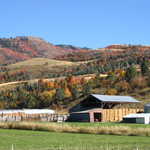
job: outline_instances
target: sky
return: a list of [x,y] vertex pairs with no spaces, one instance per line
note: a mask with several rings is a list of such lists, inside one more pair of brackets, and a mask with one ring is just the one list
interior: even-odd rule
[[133,44],[150,45],[150,37],[149,39],[150,31],[150,0],[2,0],[0,4],[0,37],[30,36],[40,37],[51,43],[56,44],[68,44],[82,47],[97,48],[101,48],[113,44]]

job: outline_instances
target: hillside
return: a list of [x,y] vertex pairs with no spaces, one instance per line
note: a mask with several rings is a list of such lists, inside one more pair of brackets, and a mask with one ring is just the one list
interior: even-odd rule
[[59,56],[65,55],[78,52],[86,52],[87,50],[88,49],[83,49],[71,46],[67,46],[63,47],[62,45],[58,46],[56,46],[43,40],[43,39],[35,37],[17,37],[15,38],[1,38],[0,41],[0,64],[7,64],[14,63],[20,61],[29,60],[29,59],[38,57],[45,58],[49,58],[49,59],[53,58],[53,59]]
[[75,75],[75,76],[80,75],[88,74],[107,73],[119,69],[125,69],[132,65],[136,65],[137,68],[141,64],[143,60],[150,60],[150,46],[132,45],[112,45],[102,48],[95,50],[90,50],[87,48],[81,48],[70,45],[58,45],[56,46],[52,44],[48,43],[43,40],[39,38],[31,37],[18,37],[13,39],[12,38],[8,39],[0,39],[0,43],[1,47],[0,52],[1,61],[0,72],[0,83],[11,82],[21,80],[27,80],[39,78],[53,78],[57,77]]
[[[20,78],[21,80],[27,80],[39,78],[51,78],[59,76],[60,73],[60,76],[64,76],[63,74],[66,69],[66,74],[68,69],[76,66],[80,63],[75,63],[67,61],[61,61],[52,59],[44,58],[33,58],[28,60],[23,61],[8,65],[4,68],[7,68],[7,73],[13,76],[16,76],[16,78],[17,78],[17,74]],[[5,74],[5,72],[1,73],[0,74],[0,75]],[[21,78],[23,76],[25,76],[25,78]],[[19,74],[21,72],[24,74]]]
[[28,60],[34,58],[44,58],[60,60],[73,61],[75,62],[80,61],[87,61],[101,58],[102,57],[118,55],[125,53],[127,51],[137,51],[141,54],[146,52],[150,50],[150,46],[134,45],[120,45],[118,44],[106,46],[105,48],[101,48],[94,50],[85,47],[83,48],[78,47],[70,45],[65,45],[61,44],[57,45],[52,44],[40,38],[34,37],[28,36],[30,37],[26,37],[6,38],[0,38],[0,65],[3,66],[8,64],[12,64],[18,62]]
[[0,64],[1,62],[0,71],[0,108],[43,108],[52,107],[66,109],[67,110],[77,103],[90,93],[95,93],[113,95],[130,95],[142,101],[143,104],[149,101],[150,81],[150,46],[132,45],[121,45],[117,44],[94,50],[91,50],[87,48],[81,48],[70,45],[53,45],[39,38],[31,37],[16,37],[18,38],[0,39]]
[[0,38],[0,66],[4,65],[11,64],[22,61],[27,60],[34,58],[44,58],[60,60],[71,61],[77,62],[78,61],[87,61],[91,60],[100,59],[103,57],[113,56],[117,56],[121,54],[127,53],[134,53],[138,51],[139,54],[142,55],[149,52],[150,50],[150,46],[134,45],[120,45],[118,44],[106,46],[105,48],[101,48],[94,50],[85,47],[85,48],[76,47],[71,45],[61,45],[63,44],[55,45],[50,43],[40,38],[34,37],[32,37],[28,37],[5,38]]

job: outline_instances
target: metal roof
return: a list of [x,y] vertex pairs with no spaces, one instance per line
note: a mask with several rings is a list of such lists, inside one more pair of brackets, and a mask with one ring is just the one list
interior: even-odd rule
[[123,103],[139,103],[139,101],[129,96],[116,96],[112,95],[114,96],[110,95],[102,95],[96,94],[92,94],[90,95],[94,97],[98,100],[104,102],[108,102]]

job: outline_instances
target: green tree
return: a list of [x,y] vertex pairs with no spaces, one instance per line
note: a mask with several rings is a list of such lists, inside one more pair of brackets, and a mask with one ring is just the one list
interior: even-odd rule
[[72,97],[73,99],[77,99],[79,96],[80,95],[78,89],[76,87],[72,87],[71,89]]
[[58,88],[56,91],[55,98],[56,100],[61,101],[65,98],[64,90],[62,88]]
[[142,75],[145,75],[149,73],[149,66],[148,61],[144,60],[141,65],[141,71]]
[[83,88],[83,94],[85,95],[89,95],[91,92],[91,85],[88,83],[84,85]]
[[133,66],[129,67],[126,71],[125,78],[127,82],[128,80],[128,82],[135,78],[137,74],[136,68]]

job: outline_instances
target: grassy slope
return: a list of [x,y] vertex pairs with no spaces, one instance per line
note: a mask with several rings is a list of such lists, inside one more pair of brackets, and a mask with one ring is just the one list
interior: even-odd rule
[[95,149],[99,150],[103,150],[107,148],[107,146],[112,147],[116,147],[118,150],[118,146],[123,148],[120,149],[123,150],[130,150],[137,147],[138,146],[144,149],[145,150],[150,148],[149,143],[149,137],[137,137],[106,135],[98,135],[82,134],[62,133],[45,132],[37,131],[32,131],[14,130],[0,129],[0,150],[10,150],[12,144],[14,144],[14,148],[17,150],[46,150],[54,148],[57,149],[61,147],[65,147],[65,149],[73,149],[78,148],[75,150],[82,149],[86,149],[91,150]]
[[9,65],[9,68],[13,69],[14,68],[21,68],[25,66],[34,66],[47,65],[48,67],[57,66],[67,66],[74,65],[74,63],[67,61],[60,61],[51,59],[43,58],[35,58],[28,60],[24,61]]
[[15,73],[17,71],[21,70],[25,70],[30,73],[31,78],[38,78],[42,76],[48,78],[48,74],[54,73],[56,74],[63,73],[66,68],[68,69],[81,63],[79,62],[80,63],[75,63],[67,61],[60,61],[51,59],[43,58],[35,58],[28,60],[24,61],[9,65],[6,67],[10,70],[9,73]]
[[61,68],[63,68],[75,65],[76,64],[68,61],[59,61],[51,59],[43,58],[34,58],[32,59],[20,62],[14,64],[8,65],[8,68],[13,71],[23,69],[25,69],[29,71],[34,74],[35,73],[37,73],[39,71],[46,70],[44,71],[48,70],[46,71],[51,70],[57,70]]

